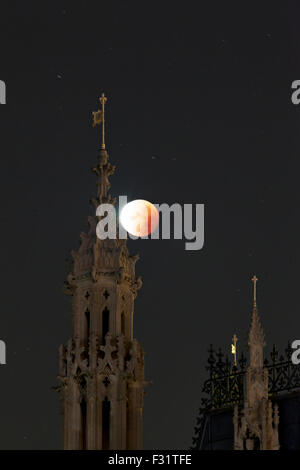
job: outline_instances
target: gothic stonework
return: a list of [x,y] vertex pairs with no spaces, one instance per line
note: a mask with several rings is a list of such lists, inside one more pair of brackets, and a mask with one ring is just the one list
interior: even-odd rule
[[[66,346],[59,346],[59,378],[61,382],[60,390],[64,421],[63,439],[65,449],[142,449],[142,418],[145,381],[144,376],[144,353],[140,344],[133,336],[134,301],[142,280],[135,275],[135,266],[138,256],[130,256],[125,240],[99,240],[96,235],[97,217],[89,217],[89,231],[80,235],[81,244],[78,250],[72,252],[73,266],[65,284],[65,292],[72,297],[73,325],[73,335]],[[92,201],[95,207],[104,202],[115,203],[108,191],[110,186],[108,178],[114,171],[103,144],[99,154],[99,164],[93,169],[98,177],[98,194]]]
[[253,280],[254,284],[254,301],[251,324],[248,341],[250,360],[245,379],[245,389],[244,394],[245,398],[242,410],[239,413],[239,407],[235,404],[234,413],[234,446],[235,450],[279,450],[278,427],[279,421],[278,406],[273,404],[268,395],[268,371],[263,364],[263,351],[265,344],[264,332],[260,322],[256,302],[256,284],[257,278],[254,276]]

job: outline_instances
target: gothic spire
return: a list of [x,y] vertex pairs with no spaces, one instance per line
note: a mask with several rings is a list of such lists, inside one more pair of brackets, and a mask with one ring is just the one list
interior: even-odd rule
[[[64,448],[69,450],[142,449],[142,414],[145,382],[144,377],[144,353],[140,344],[134,337],[133,330],[134,300],[142,283],[135,273],[135,264],[139,257],[130,255],[125,239],[101,239],[96,236],[96,225],[98,217],[97,213],[89,218],[90,232],[81,234],[81,243],[78,250],[72,252],[74,263],[66,284],[66,292],[73,296],[72,305],[73,329],[72,336],[67,345],[60,348],[60,389],[64,419]],[[96,208],[101,204],[113,204],[114,200],[109,193],[109,177],[114,171],[114,167],[110,163],[105,145],[104,124],[104,109],[107,98],[102,94],[100,98],[101,109],[93,113],[93,126],[102,125],[98,163],[93,169],[98,178],[98,188],[97,195],[92,201]]]
[[257,300],[256,285],[258,278],[254,275],[252,279],[253,285],[253,307],[252,311],[250,331],[249,332],[248,345],[251,351],[251,347],[256,346],[260,347],[262,352],[265,343],[264,332],[261,324],[258,312],[257,305]]
[[249,365],[247,369],[244,385],[245,386],[243,407],[240,415],[237,403],[235,406],[234,413],[234,448],[237,450],[279,450],[278,431],[278,409],[276,405],[274,407],[268,395],[268,369],[264,366],[263,355],[263,351],[265,344],[264,334],[257,310],[256,289],[257,277],[254,275],[252,279],[253,285],[253,308],[248,342],[250,359]]

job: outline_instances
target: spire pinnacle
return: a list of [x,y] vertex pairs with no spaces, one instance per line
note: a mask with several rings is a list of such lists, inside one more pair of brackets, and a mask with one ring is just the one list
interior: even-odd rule
[[98,125],[102,124],[102,134],[101,149],[105,150],[105,105],[107,101],[107,98],[104,93],[102,93],[99,99],[99,100],[101,104],[101,110],[98,110],[92,113],[93,115],[93,127],[95,127]]
[[263,349],[264,343],[264,334],[263,329],[261,325],[257,307],[257,299],[256,284],[258,280],[258,279],[255,274],[252,279],[251,279],[253,283],[253,306],[251,322],[248,344],[253,344],[260,344]]
[[231,349],[234,360],[234,367],[238,366],[237,365],[237,343],[238,339],[236,335],[237,334],[234,334],[232,340],[232,342]]
[[256,284],[258,280],[258,279],[255,274],[252,279],[254,291],[253,289],[253,306],[255,307],[257,306],[256,299]]

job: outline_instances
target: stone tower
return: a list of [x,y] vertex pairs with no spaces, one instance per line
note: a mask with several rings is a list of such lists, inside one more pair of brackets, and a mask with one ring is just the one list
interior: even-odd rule
[[[134,301],[141,284],[141,279],[135,277],[135,266],[138,256],[130,256],[125,240],[117,239],[100,240],[96,235],[97,216],[88,217],[89,229],[88,233],[82,233],[80,246],[77,251],[72,251],[73,265],[65,284],[65,291],[72,298],[73,334],[66,346],[59,346],[59,379],[61,383],[59,387],[63,417],[63,440],[65,449],[142,449],[142,421],[144,388],[146,384],[144,380],[144,355],[141,345],[133,336]],[[109,176],[113,174],[115,167],[110,164],[104,140],[104,108],[106,99],[103,94],[100,99],[102,109],[94,113],[94,125],[102,124],[102,140],[98,163],[93,169],[98,179],[97,197],[91,199],[95,210],[101,203],[115,203],[109,192]]]
[[278,430],[279,419],[277,403],[274,406],[268,395],[268,370],[264,367],[263,358],[263,351],[265,344],[265,339],[263,329],[261,325],[258,313],[256,301],[256,285],[257,279],[255,275],[252,280],[254,285],[254,299],[251,323],[248,341],[249,351],[249,366],[245,378],[244,403],[240,414],[237,404],[234,409],[234,446],[235,450],[279,450]]

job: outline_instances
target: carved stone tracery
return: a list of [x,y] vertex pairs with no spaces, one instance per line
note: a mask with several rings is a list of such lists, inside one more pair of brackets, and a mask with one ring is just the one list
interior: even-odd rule
[[[135,265],[138,259],[138,255],[130,256],[125,240],[99,240],[96,235],[97,216],[88,218],[89,232],[80,234],[80,245],[78,250],[70,252],[73,259],[72,268],[65,283],[65,292],[72,297],[73,323],[73,335],[66,345],[59,348],[59,378],[61,382],[60,390],[64,413],[64,448],[69,449],[102,449],[101,437],[105,431],[102,427],[102,412],[103,400],[110,400],[110,420],[109,445],[111,449],[137,449],[142,447],[142,426],[140,409],[146,383],[144,379],[144,354],[139,342],[132,337],[132,328],[134,299],[143,281],[135,276]],[[99,154],[99,164],[93,168],[98,177],[98,195],[91,200],[95,208],[101,203],[106,202],[115,203],[109,192],[109,176],[113,174],[115,167],[109,163],[108,155],[106,149],[100,149]],[[102,333],[103,321],[102,312],[108,308],[109,330],[104,339]],[[126,324],[125,332],[121,331],[121,313]],[[135,400],[129,392],[133,385],[135,389]],[[86,412],[82,406],[86,402]]]

